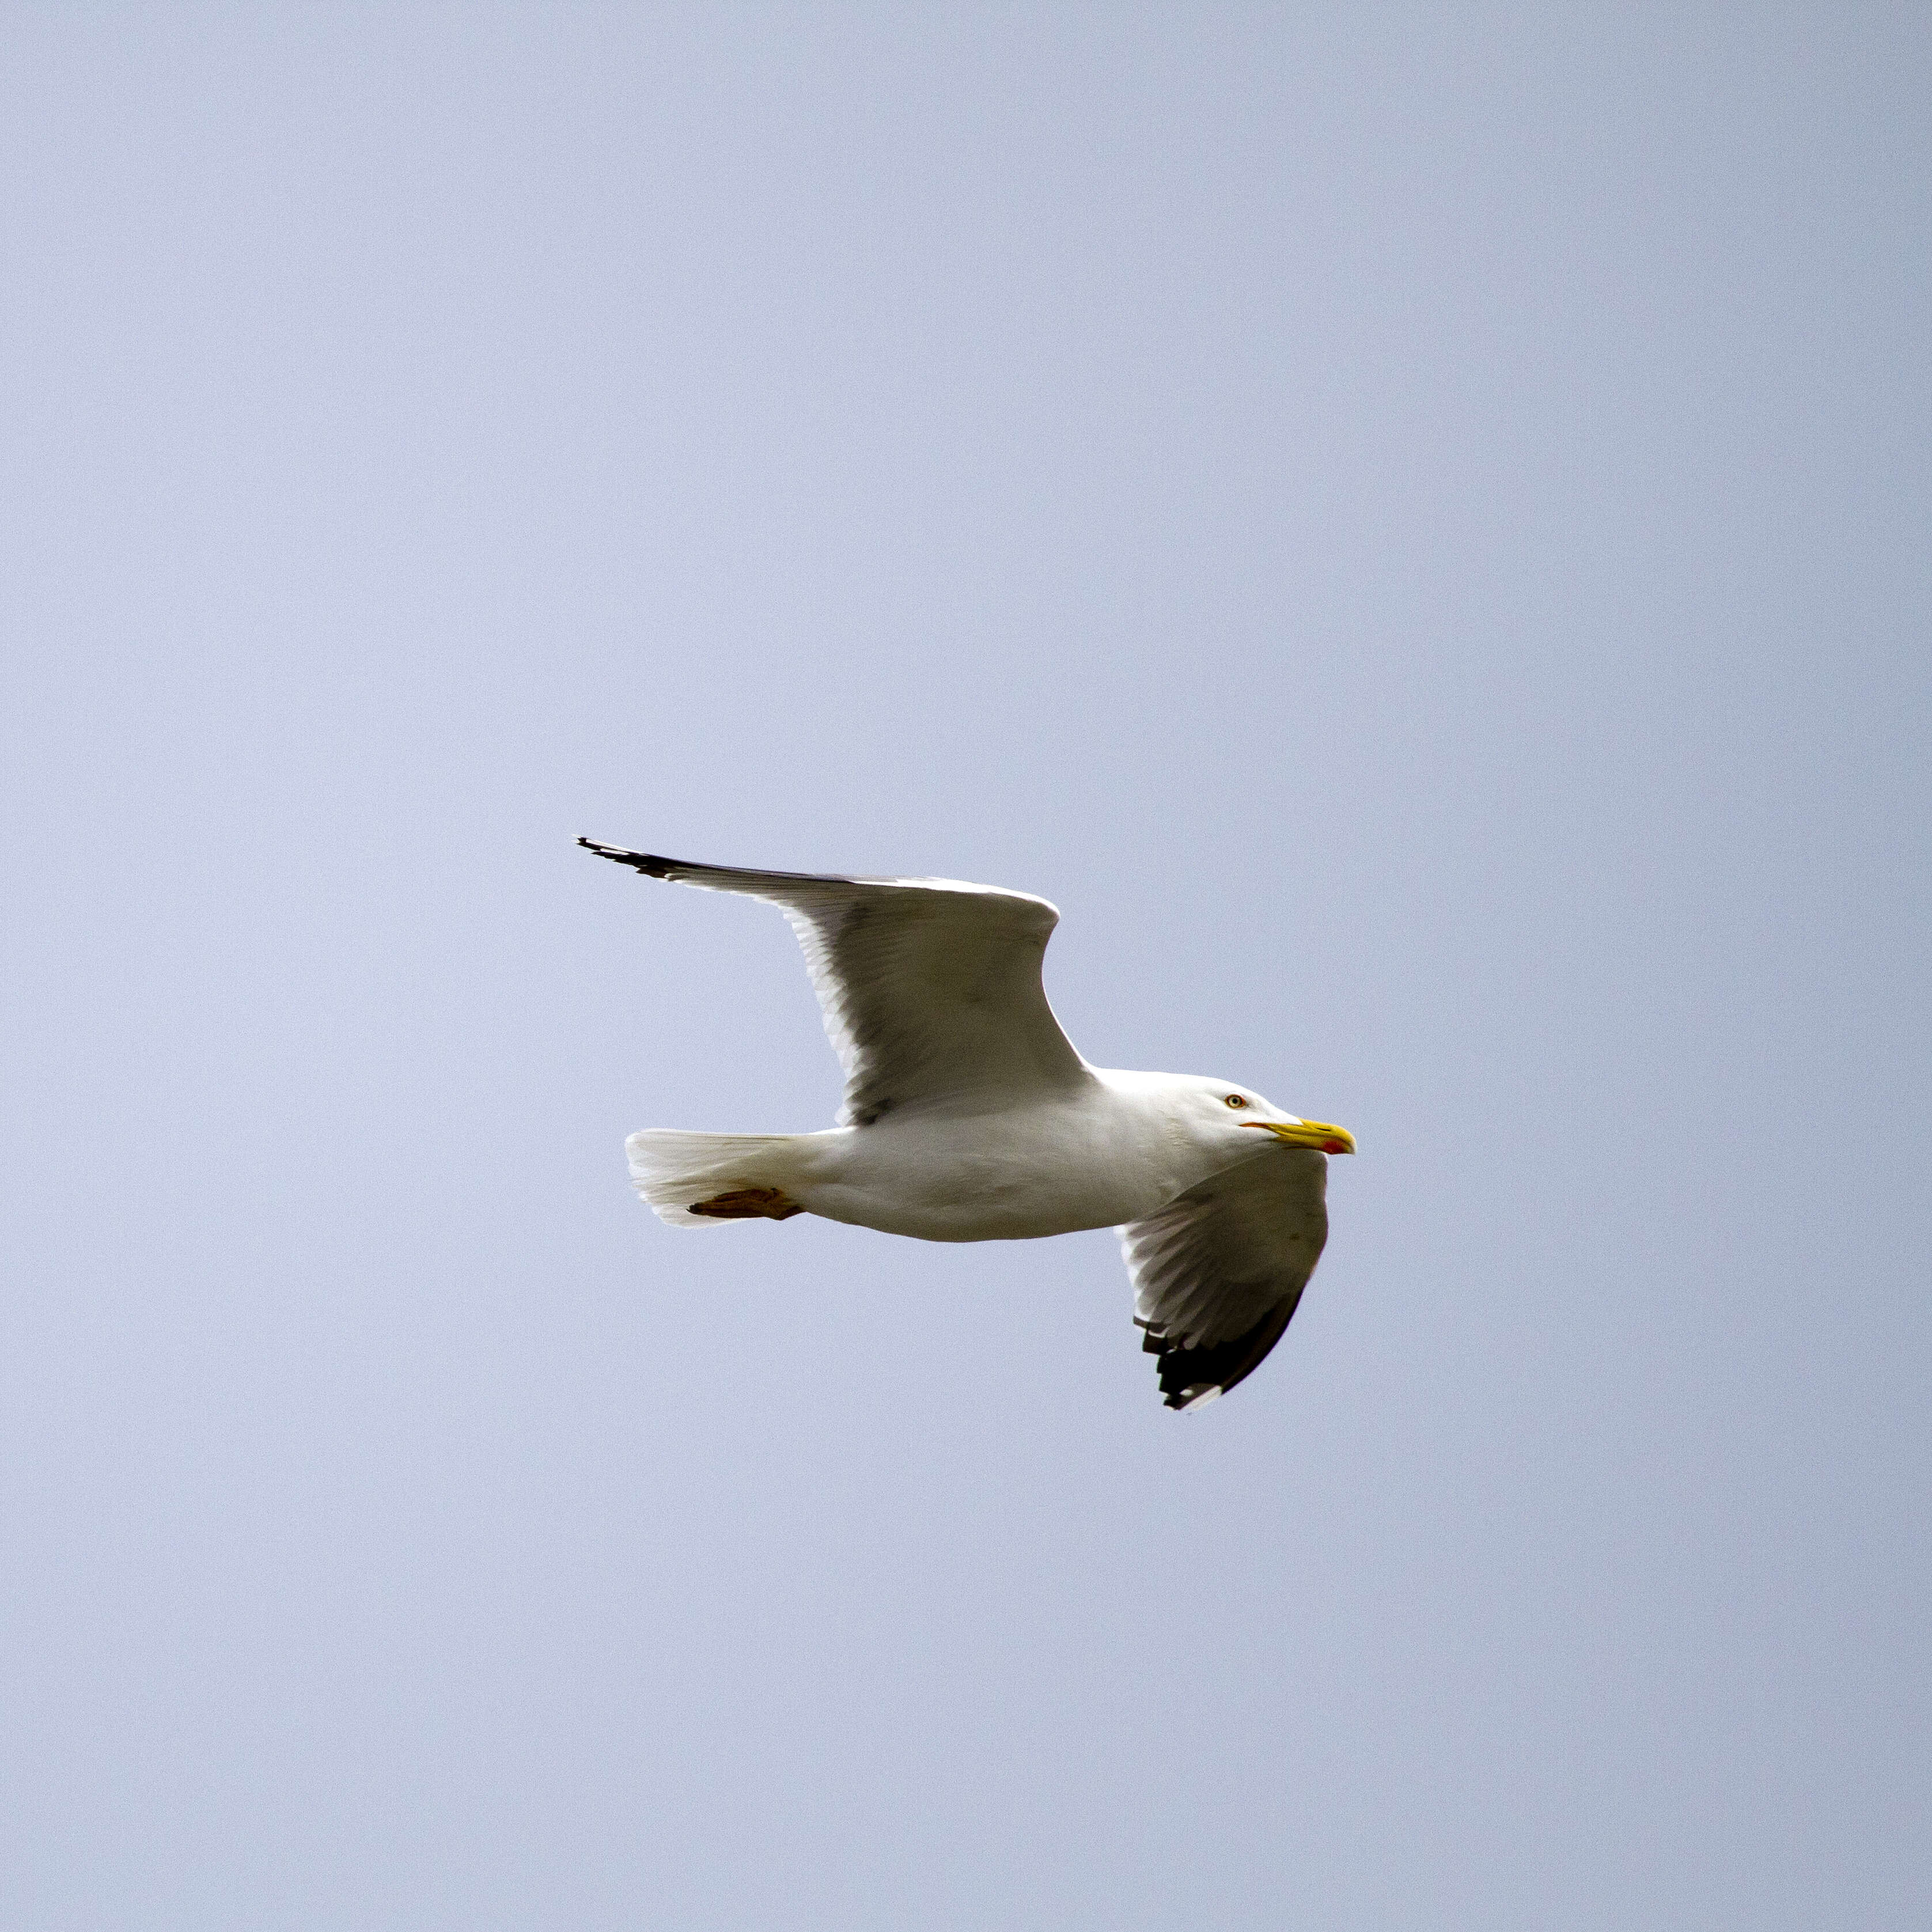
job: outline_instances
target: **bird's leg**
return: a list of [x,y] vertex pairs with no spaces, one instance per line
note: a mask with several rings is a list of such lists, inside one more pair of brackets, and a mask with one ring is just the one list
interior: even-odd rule
[[784,1220],[805,1210],[779,1189],[767,1187],[748,1187],[724,1192],[706,1201],[691,1205],[687,1210],[694,1215],[722,1219],[763,1218]]

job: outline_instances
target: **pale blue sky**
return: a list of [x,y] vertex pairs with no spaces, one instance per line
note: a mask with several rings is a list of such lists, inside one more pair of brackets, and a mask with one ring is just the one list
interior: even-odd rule
[[[10,1047],[0,1918],[20,1928],[1378,1928],[1918,1927],[1930,1918],[1926,1024],[1932,25],[1922,8],[13,8],[0,44],[7,933]],[[774,914],[635,879],[573,849],[578,832],[704,860],[989,880],[1060,904],[1048,990],[1090,1059],[1227,1075],[1359,1136],[1334,1177],[1330,1251],[1283,1346],[1235,1396],[1186,1419],[1160,1408],[1112,1238],[938,1250],[805,1220],[678,1241],[628,1196],[620,1140],[640,1125],[801,1129],[830,1121],[838,1082],[789,934]]]

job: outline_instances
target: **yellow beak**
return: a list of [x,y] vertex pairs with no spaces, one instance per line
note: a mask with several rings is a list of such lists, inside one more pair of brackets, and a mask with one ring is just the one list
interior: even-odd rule
[[1289,1145],[1312,1149],[1329,1154],[1352,1154],[1356,1150],[1354,1137],[1346,1129],[1318,1121],[1307,1120],[1295,1123],[1253,1122],[1247,1124],[1270,1132]]

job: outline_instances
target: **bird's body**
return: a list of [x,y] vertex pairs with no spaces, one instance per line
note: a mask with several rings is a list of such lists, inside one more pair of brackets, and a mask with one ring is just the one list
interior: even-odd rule
[[689,1229],[807,1213],[895,1234],[947,1242],[1028,1239],[1117,1226],[1138,1294],[1136,1310],[1170,1406],[1190,1407],[1237,1382],[1259,1363],[1286,1327],[1325,1240],[1325,1154],[1353,1149],[1346,1131],[1282,1113],[1251,1090],[1214,1078],[1096,1069],[1082,1060],[1059,1028],[1040,984],[1040,959],[1058,914],[1046,901],[952,880],[858,879],[706,868],[580,841],[591,850],[657,877],[776,902],[797,929],[848,1082],[844,1122],[831,1130],[801,1135],[722,1135],[646,1130],[627,1142],[634,1184],[669,1226]]
[[997,1137],[987,1135],[985,1114],[910,1112],[888,1116],[867,1126],[848,1126],[792,1137],[761,1157],[759,1177],[806,1212],[891,1234],[944,1243],[1029,1239],[1125,1224],[1138,1220],[1228,1164],[1226,1146],[1190,1138],[1186,1102],[1205,1084],[1219,1094],[1228,1090],[1222,1082],[1096,1069],[1082,1088],[1001,1112]]

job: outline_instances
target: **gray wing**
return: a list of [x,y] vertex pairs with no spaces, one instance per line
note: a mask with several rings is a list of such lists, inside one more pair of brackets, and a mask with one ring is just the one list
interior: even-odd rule
[[1160,1388],[1168,1407],[1186,1408],[1232,1388],[1260,1364],[1284,1333],[1326,1242],[1326,1158],[1320,1153],[1276,1144],[1180,1194],[1156,1213],[1119,1230],[1126,1264],[1136,1291],[1136,1322],[1145,1330],[1144,1348],[1158,1357]]
[[579,839],[587,849],[660,879],[764,899],[782,908],[798,937],[847,1084],[840,1124],[869,1124],[890,1110],[931,1107],[961,1112],[1076,1088],[1091,1077],[1048,1006],[1041,980],[1042,956],[1059,915],[1051,903],[1030,896],[946,880],[865,878],[734,869],[692,864]]

